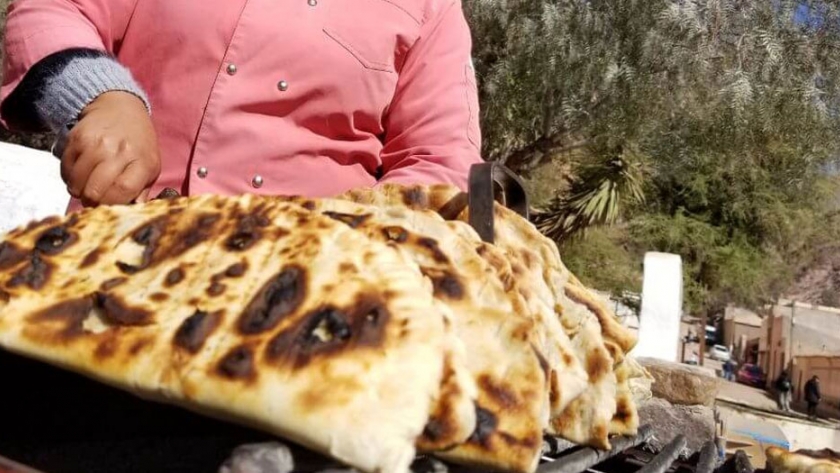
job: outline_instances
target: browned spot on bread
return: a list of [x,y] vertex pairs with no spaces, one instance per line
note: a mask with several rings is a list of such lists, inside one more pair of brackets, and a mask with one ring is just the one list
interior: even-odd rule
[[354,394],[364,390],[365,388],[356,378],[344,375],[331,375],[325,374],[324,370],[320,370],[322,379],[328,379],[329,389],[323,389],[314,386],[301,393],[295,401],[299,408],[306,412],[321,409],[325,405],[329,405],[334,407],[346,405],[352,402]]
[[525,266],[530,269],[535,269],[541,267],[538,263],[538,259],[529,249],[524,249],[520,252],[520,256]]
[[46,255],[54,255],[61,252],[73,244],[78,239],[77,235],[68,231],[64,226],[56,226],[45,231],[40,235],[35,244],[35,249]]
[[429,207],[428,197],[424,189],[418,186],[413,186],[402,189],[403,203],[408,207],[414,209],[425,209]]
[[173,342],[175,345],[192,353],[197,353],[202,347],[207,339],[220,323],[221,318],[221,314],[217,312],[212,314],[197,309],[196,312],[182,322],[175,334]]
[[243,261],[243,262],[233,264],[224,271],[224,276],[231,278],[237,278],[243,276],[248,267],[247,262]]
[[93,265],[97,263],[101,254],[101,250],[98,248],[89,252],[82,261],[80,268],[86,268]]
[[169,221],[167,216],[158,217],[136,229],[131,236],[132,240],[139,245],[144,246],[140,265],[137,266],[118,261],[116,264],[121,271],[127,274],[132,274],[144,269],[150,265],[158,242],[163,234],[163,229]]
[[560,401],[562,393],[562,389],[557,376],[551,376],[548,378],[549,390],[549,401],[551,405],[557,405]]
[[[42,228],[54,225],[60,222],[61,218],[57,216],[51,216],[44,219],[29,222],[24,228],[17,228],[8,233],[10,237],[19,237]],[[67,225],[73,225],[79,220],[74,220],[72,216]]]
[[403,243],[407,240],[409,235],[407,231],[403,228],[398,226],[389,226],[383,228],[382,231],[383,235],[389,240],[399,243]]
[[505,409],[515,409],[519,404],[516,394],[507,388],[493,380],[489,375],[481,375],[477,380],[478,385],[488,397],[494,401],[499,406]]
[[94,294],[94,302],[96,306],[102,309],[102,314],[107,321],[115,325],[134,326],[140,326],[152,323],[152,314],[144,310],[130,307],[123,302],[115,295],[102,292],[98,292]]
[[356,350],[368,347],[376,348],[381,347],[386,335],[387,322],[391,316],[376,297],[362,297],[352,307],[342,308],[325,306],[308,313],[294,324],[281,332],[269,342],[265,356],[270,360],[290,363],[295,368],[303,367],[316,357],[336,355],[348,347]]
[[0,245],[0,270],[5,270],[17,265],[25,260],[29,257],[29,253],[10,242],[2,242]]
[[214,280],[206,290],[206,292],[209,296],[214,297],[221,295],[225,292],[227,285],[215,281]]
[[[355,273],[358,272],[358,268],[352,263],[348,262],[344,262],[339,265],[338,272],[339,270],[339,274]],[[325,293],[330,291],[333,289],[325,289]]]
[[106,280],[100,286],[100,290],[106,292],[126,282],[128,278],[122,277],[117,277]]
[[11,297],[9,293],[1,289],[0,290],[0,302],[7,303],[9,302]]
[[243,216],[239,218],[236,231],[227,240],[225,244],[228,249],[235,251],[243,251],[254,245],[262,236],[262,228],[266,227],[270,223],[266,217],[258,213]]
[[158,292],[154,293],[150,296],[151,301],[158,302],[158,303],[163,302],[169,299],[169,295],[165,293]]
[[631,419],[632,415],[630,406],[627,399],[620,395],[617,399],[617,404],[616,411],[613,417],[613,420],[625,426]]
[[216,226],[221,216],[217,214],[205,213],[197,215],[189,226],[176,232],[165,233],[164,229],[171,225],[175,217],[172,211],[167,215],[158,217],[143,225],[133,232],[132,238],[135,243],[144,247],[140,265],[136,266],[122,262],[116,262],[119,269],[127,274],[132,274],[156,265],[170,258],[176,258],[214,235]]
[[483,408],[476,403],[476,425],[475,429],[468,439],[467,442],[474,444],[480,445],[486,448],[489,447],[489,440],[497,430],[498,424],[498,419],[494,413],[488,410]]
[[506,432],[500,431],[498,435],[501,440],[509,446],[514,448],[518,447],[530,450],[538,449],[542,444],[542,437],[538,433],[534,433],[523,438],[518,438]]
[[445,254],[439,247],[437,241],[431,238],[427,237],[422,237],[417,239],[417,244],[421,247],[427,250],[435,261],[439,263],[448,263],[449,261],[448,257]]
[[590,382],[594,382],[601,379],[612,371],[609,360],[606,353],[594,348],[586,353],[586,362],[585,360],[586,371],[589,376]]
[[198,217],[198,227],[204,228],[211,227],[221,218],[219,214],[204,214]]
[[449,448],[453,442],[453,437],[458,431],[457,419],[455,417],[455,408],[453,404],[460,394],[460,387],[457,382],[451,359],[448,355],[445,360],[444,371],[441,382],[441,390],[438,401],[417,443],[420,448],[426,450]]
[[94,353],[94,357],[100,360],[112,357],[117,351],[119,347],[119,341],[117,336],[112,333],[106,332],[105,337],[97,346]]
[[567,352],[563,352],[561,356],[565,365],[569,366],[573,364],[575,360],[574,357]]
[[45,285],[51,275],[52,269],[51,265],[47,262],[43,260],[38,252],[33,252],[30,257],[29,262],[17,272],[13,276],[8,283],[8,288],[14,288],[23,285],[25,285],[34,290],[39,290]]
[[28,320],[34,324],[48,323],[55,321],[60,321],[64,323],[64,327],[56,336],[52,337],[49,331],[39,329],[33,332],[39,337],[43,337],[59,343],[65,341],[73,339],[84,334],[83,325],[84,320],[90,315],[94,307],[94,302],[92,297],[87,296],[74,299],[66,300],[46,308],[28,317]]
[[143,338],[138,340],[134,341],[129,349],[129,354],[136,355],[140,352],[152,342],[152,340],[147,338]]
[[450,273],[444,273],[436,277],[432,277],[434,291],[434,295],[438,297],[444,297],[453,300],[461,300],[464,296],[464,287],[456,276]]
[[322,214],[347,225],[352,228],[357,228],[366,222],[371,216],[370,214],[355,215],[342,213],[331,211],[326,211]]
[[216,214],[206,214],[206,213],[198,216],[195,223],[180,234],[168,241],[167,247],[160,247],[158,251],[154,252],[152,263],[155,264],[168,258],[178,257],[190,249],[211,238],[215,233],[214,231],[216,224],[220,219],[220,215]]
[[184,270],[181,267],[170,270],[165,277],[164,285],[167,287],[171,287],[177,284],[183,280],[185,276]]
[[519,340],[523,342],[530,342],[532,326],[531,324],[525,323],[524,322],[517,325],[511,332],[511,337],[515,340]]
[[282,319],[297,310],[305,298],[307,291],[307,275],[305,270],[298,266],[289,266],[284,269],[265,284],[250,302],[239,318],[238,325],[239,331],[244,334],[256,334],[273,329]]
[[311,211],[315,210],[316,206],[315,202],[311,200],[305,200],[301,205],[307,210]]
[[242,345],[233,349],[222,358],[217,367],[217,372],[223,376],[232,379],[251,379],[255,376],[254,359],[252,350],[247,346]]

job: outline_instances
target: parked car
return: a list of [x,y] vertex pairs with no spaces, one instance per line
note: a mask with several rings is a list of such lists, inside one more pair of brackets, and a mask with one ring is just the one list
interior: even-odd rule
[[730,359],[731,356],[728,348],[724,346],[720,345],[714,345],[709,352],[709,358],[723,362],[724,362]]
[[743,364],[737,372],[736,379],[738,383],[760,388],[764,388],[766,384],[766,377],[762,370],[759,366],[752,364]]

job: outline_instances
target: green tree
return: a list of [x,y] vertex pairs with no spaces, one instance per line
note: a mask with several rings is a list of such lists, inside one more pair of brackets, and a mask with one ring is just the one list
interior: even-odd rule
[[[648,250],[670,251],[683,255],[688,309],[712,313],[731,301],[754,306],[781,293],[817,248],[834,239],[834,220],[827,218],[834,190],[824,168],[837,157],[838,109],[840,94],[840,13],[836,2],[717,0],[675,1],[465,0],[476,40],[475,55],[481,90],[485,156],[500,161],[529,178],[535,188],[545,189],[539,182],[562,182],[554,197],[540,199],[535,222],[541,230],[561,243],[566,259],[580,261],[577,251],[598,249],[597,254],[633,254],[635,262]],[[617,290],[612,274],[581,263],[581,275],[588,283]],[[617,224],[625,231],[593,234],[589,243],[577,241],[597,224]],[[555,169],[566,171],[559,180]],[[604,249],[610,240],[616,249]]]

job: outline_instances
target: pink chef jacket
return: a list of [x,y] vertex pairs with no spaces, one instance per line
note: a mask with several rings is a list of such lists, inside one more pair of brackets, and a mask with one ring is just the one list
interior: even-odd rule
[[470,58],[471,41],[460,0],[22,0],[11,3],[7,23],[5,73],[0,98],[5,99],[33,64],[52,53],[71,47],[103,49],[116,56],[131,72],[149,97],[162,156],[162,173],[152,189],[152,197],[167,186],[187,194],[211,193],[226,194],[255,193],[330,196],[355,187],[374,186],[378,167],[384,173],[379,182],[416,183],[445,182],[464,187],[469,166],[480,161],[479,113],[475,77]]

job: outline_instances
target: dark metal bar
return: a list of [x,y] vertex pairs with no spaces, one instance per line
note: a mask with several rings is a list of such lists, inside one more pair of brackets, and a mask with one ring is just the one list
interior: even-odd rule
[[[476,231],[483,241],[493,244],[494,238],[494,206],[496,201],[516,212],[526,219],[529,215],[529,204],[523,181],[514,173],[497,162],[485,162],[472,165],[469,174],[468,193],[469,215],[469,223]],[[497,188],[500,192],[497,196]]]
[[754,469],[751,464],[748,455],[742,450],[738,450],[735,454],[725,461],[723,465],[715,471],[719,473],[753,473]]
[[668,445],[663,448],[659,454],[650,461],[647,465],[640,469],[637,473],[662,473],[668,470],[683,450],[687,444],[687,439],[682,435],[678,435]]
[[564,439],[556,437],[546,436],[543,441],[543,450],[542,454],[548,456],[556,456],[562,453],[577,447],[579,447],[579,445]]
[[646,441],[651,437],[653,430],[650,426],[642,426],[635,437],[619,437],[611,440],[612,446],[611,450],[605,451],[587,447],[564,456],[561,458],[552,462],[538,466],[537,473],[579,473],[612,457],[628,449],[636,446]]
[[716,463],[716,459],[718,455],[716,443],[713,441],[709,441],[701,449],[697,465],[695,469],[695,473],[712,473]]

